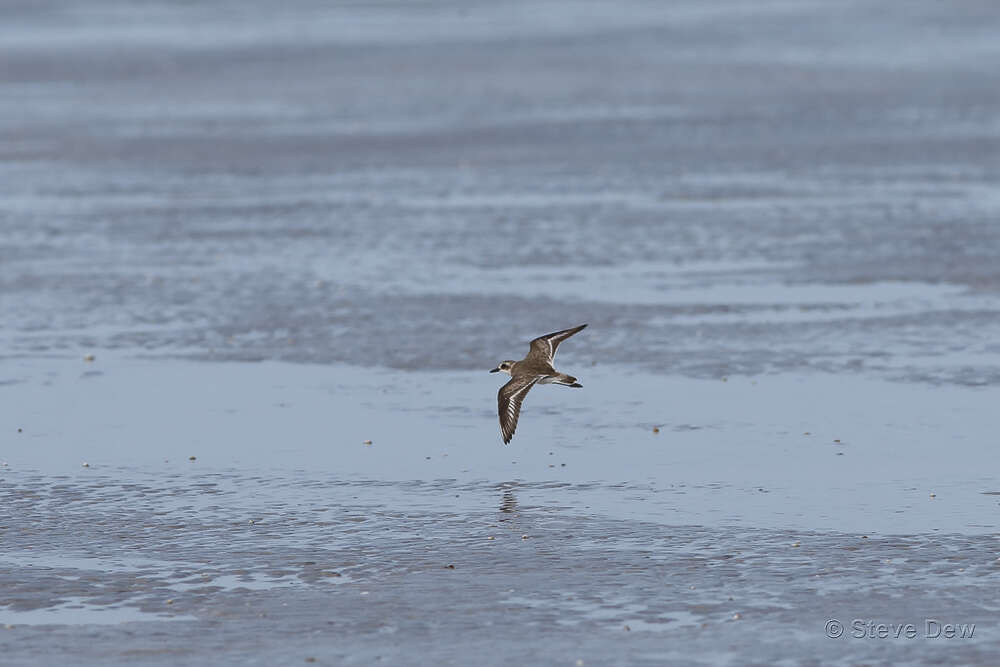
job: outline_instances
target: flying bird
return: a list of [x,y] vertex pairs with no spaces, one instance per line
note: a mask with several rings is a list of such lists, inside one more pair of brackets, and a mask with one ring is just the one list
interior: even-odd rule
[[529,353],[522,361],[505,360],[489,372],[503,372],[511,375],[511,380],[501,387],[498,393],[498,409],[501,434],[505,444],[510,443],[516,428],[522,402],[530,389],[536,384],[547,384],[554,383],[576,388],[582,387],[575,377],[556,371],[552,364],[557,349],[560,343],[585,328],[587,323],[576,327],[544,335],[531,341]]

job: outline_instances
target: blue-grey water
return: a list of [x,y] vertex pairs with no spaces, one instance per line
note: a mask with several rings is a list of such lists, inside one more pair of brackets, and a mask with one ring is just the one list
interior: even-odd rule
[[[986,664],[1000,652],[1000,483],[996,408],[1000,390],[1000,11],[993,2],[543,2],[297,3],[7,2],[0,9],[0,663],[5,665],[482,664]],[[580,378],[583,390],[539,386],[526,398],[515,440],[503,447],[496,419],[497,360],[522,357],[530,337],[585,322],[591,327],[561,346],[556,366]]]

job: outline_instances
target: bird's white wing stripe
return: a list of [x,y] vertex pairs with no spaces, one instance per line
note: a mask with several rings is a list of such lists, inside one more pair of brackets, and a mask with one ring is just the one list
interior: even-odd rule
[[531,341],[531,347],[529,355],[546,362],[552,364],[557,349],[560,344],[586,327],[585,324],[575,328],[546,334]]
[[518,397],[527,392],[538,380],[539,376],[525,382],[519,387],[508,395],[502,396],[502,400],[506,401],[506,405],[504,409],[505,415],[501,413],[501,429],[505,442],[508,442],[512,437],[517,425],[517,420],[521,402]]
[[532,386],[538,380],[538,376],[529,381],[511,395],[511,398],[518,395],[526,390]]

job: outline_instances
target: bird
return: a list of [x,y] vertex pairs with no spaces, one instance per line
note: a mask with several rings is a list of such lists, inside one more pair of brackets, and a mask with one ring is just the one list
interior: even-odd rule
[[505,445],[509,443],[513,437],[518,421],[521,405],[529,390],[536,384],[558,384],[575,388],[583,387],[575,377],[556,371],[552,364],[557,349],[560,343],[587,327],[587,323],[576,327],[547,334],[530,341],[530,350],[526,357],[519,361],[505,360],[489,372],[503,372],[511,375],[511,380],[501,387],[498,393],[498,410],[501,434]]

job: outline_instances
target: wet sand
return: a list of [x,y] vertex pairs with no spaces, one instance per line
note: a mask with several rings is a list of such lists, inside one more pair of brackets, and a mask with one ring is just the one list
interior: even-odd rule
[[[996,406],[1000,381],[1000,91],[995,84],[1000,17],[988,2],[792,3],[550,3],[339,6],[303,2],[293,14],[259,2],[188,5],[106,2],[9,4],[0,11],[0,651],[4,664],[517,664],[992,664],[1000,643]],[[561,349],[558,367],[579,377],[584,390],[533,389],[511,447],[499,442],[494,363],[523,355],[530,337],[583,322],[591,326]],[[880,625],[913,625],[916,637],[879,637]],[[970,636],[947,638],[943,624],[976,625]]]
[[[724,663],[747,653],[763,664],[809,656],[830,663],[885,660],[987,662],[996,645],[997,518],[1000,483],[982,462],[990,460],[993,395],[976,388],[939,387],[817,374],[719,380],[679,379],[611,366],[583,366],[586,393],[542,386],[526,401],[519,433],[510,448],[495,441],[494,377],[484,372],[414,372],[342,366],[145,361],[112,355],[89,362],[60,359],[8,361],[2,398],[24,422],[1,468],[4,527],[4,648],[31,665],[35,659],[198,664],[208,656],[228,663],[285,664],[315,657],[323,662],[365,664],[377,659],[460,664],[480,655],[483,662]],[[852,621],[916,624],[920,639],[887,641],[852,637]],[[976,624],[971,639],[927,639],[927,623]],[[827,639],[824,624],[835,618],[847,624],[845,638]]]

